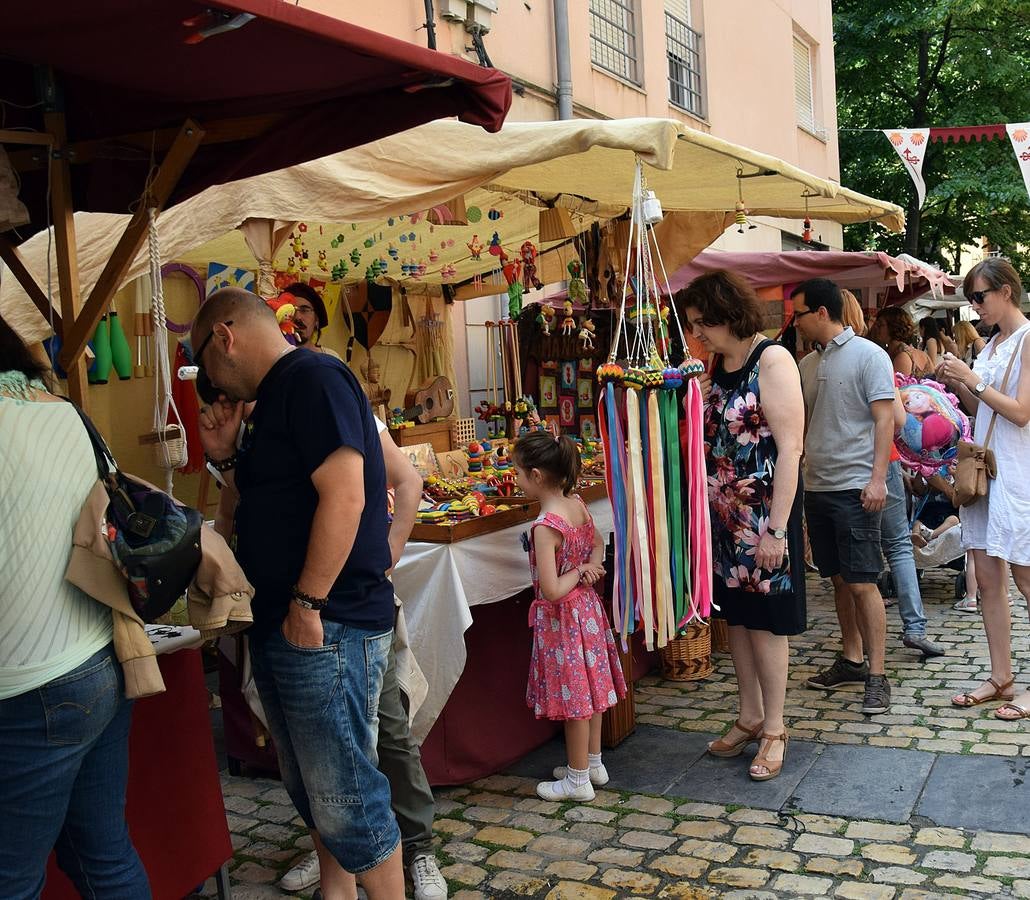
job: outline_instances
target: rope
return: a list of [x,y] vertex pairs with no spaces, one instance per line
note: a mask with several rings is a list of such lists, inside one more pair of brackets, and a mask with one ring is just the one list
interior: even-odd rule
[[[157,212],[152,206],[149,210],[148,241],[151,283],[153,294],[151,312],[154,332],[155,354],[155,384],[154,427],[158,440],[158,464],[166,470],[166,491],[173,494],[173,469],[185,464],[187,456],[185,429],[172,395],[171,366],[168,349],[169,333],[167,327],[162,284],[159,237],[156,224]],[[169,420],[169,410],[174,415],[174,419],[179,428],[180,436],[169,441],[165,433]]]

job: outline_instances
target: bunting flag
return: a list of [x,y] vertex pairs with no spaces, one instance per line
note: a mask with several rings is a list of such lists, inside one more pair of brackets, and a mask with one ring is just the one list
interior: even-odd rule
[[925,155],[925,149],[930,133],[929,127],[920,129],[905,129],[883,130],[884,133],[908,170],[916,189],[919,209],[923,206],[926,194],[926,186],[922,174],[922,168]]
[[1010,124],[1005,125],[1010,140],[1029,196],[1030,196],[1030,122]]

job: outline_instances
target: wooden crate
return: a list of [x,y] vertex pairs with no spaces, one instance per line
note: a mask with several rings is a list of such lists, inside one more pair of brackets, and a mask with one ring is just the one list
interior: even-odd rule
[[452,442],[452,422],[448,419],[427,424],[389,430],[397,446],[402,447],[423,443],[430,443],[437,453],[446,452],[454,449]]
[[509,527],[531,521],[539,515],[539,503],[532,502],[514,506],[492,515],[472,518],[462,522],[444,525],[417,523],[412,527],[411,540],[439,543],[452,543],[480,535],[492,533]]

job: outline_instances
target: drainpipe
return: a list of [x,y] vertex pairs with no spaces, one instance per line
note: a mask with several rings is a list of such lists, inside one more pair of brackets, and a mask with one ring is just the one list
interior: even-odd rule
[[568,120],[573,118],[573,100],[572,73],[569,34],[568,5],[567,0],[553,0],[553,9],[555,30],[556,67],[557,75],[557,103],[559,120]]
[[427,40],[428,48],[434,50],[437,48],[436,35],[435,29],[433,0],[424,0],[424,4],[426,17],[425,27],[427,31]]

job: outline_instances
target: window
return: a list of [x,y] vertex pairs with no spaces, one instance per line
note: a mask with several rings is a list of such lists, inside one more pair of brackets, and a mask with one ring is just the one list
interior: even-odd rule
[[807,131],[818,136],[822,136],[822,128],[816,123],[814,99],[812,54],[812,47],[796,35],[793,40],[795,103],[798,125]]
[[700,48],[701,35],[690,27],[689,0],[665,0],[665,18],[669,87],[670,102],[698,117],[704,116]]
[[635,0],[589,0],[590,22],[591,61],[597,66],[611,73],[634,83],[639,83],[638,73],[636,22],[634,7]]

